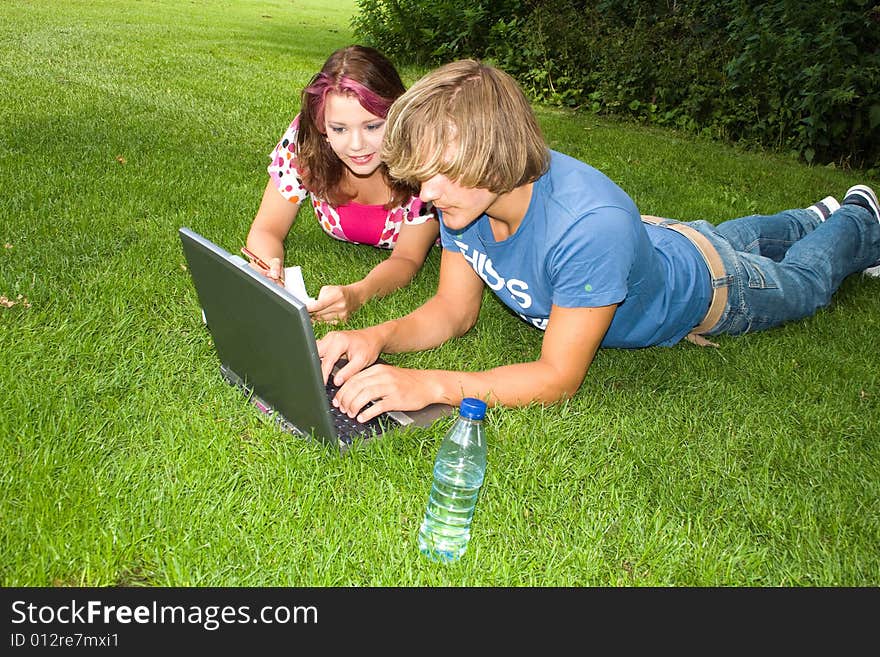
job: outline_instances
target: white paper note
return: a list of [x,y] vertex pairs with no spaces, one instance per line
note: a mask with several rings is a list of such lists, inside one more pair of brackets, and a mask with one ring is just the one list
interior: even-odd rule
[[285,267],[284,273],[285,288],[304,303],[316,300],[309,296],[305,288],[302,272],[300,266]]

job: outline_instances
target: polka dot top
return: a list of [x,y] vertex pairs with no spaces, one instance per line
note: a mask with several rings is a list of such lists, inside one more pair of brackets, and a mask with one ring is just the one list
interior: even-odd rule
[[403,224],[419,224],[437,218],[430,204],[425,204],[415,195],[402,205],[387,211],[382,205],[366,205],[350,202],[340,206],[334,206],[322,199],[317,198],[304,187],[296,166],[296,141],[299,119],[297,115],[271,154],[271,161],[267,170],[282,196],[294,203],[298,203],[310,197],[315,214],[323,230],[336,239],[388,249],[393,248]]

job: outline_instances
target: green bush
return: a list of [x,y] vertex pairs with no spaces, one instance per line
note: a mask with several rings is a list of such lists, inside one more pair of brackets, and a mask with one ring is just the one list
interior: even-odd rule
[[873,7],[869,13],[866,0],[827,0],[822,3],[807,3],[791,0],[778,0],[753,7],[744,1],[730,28],[741,49],[726,64],[725,97],[738,102],[743,111],[739,117],[728,111],[724,119],[733,134],[795,151],[809,162],[841,158],[878,164],[880,135],[880,56],[877,49],[880,7]]
[[524,4],[518,0],[501,0],[493,2],[464,2],[453,0],[426,2],[418,0],[358,0],[359,13],[352,21],[353,30],[365,42],[378,48],[391,57],[414,64],[437,63],[481,55],[483,45],[487,42],[492,24],[522,10]]
[[880,8],[865,0],[828,0],[819,4],[798,1],[696,0],[687,3],[653,0],[509,0],[496,2],[361,0],[353,26],[357,35],[401,61],[433,65],[465,56],[490,60],[514,75],[536,101],[606,114],[625,115],[646,122],[672,126],[722,139],[792,152],[810,163],[838,163],[846,166],[872,168],[880,166],[880,53],[877,49]]

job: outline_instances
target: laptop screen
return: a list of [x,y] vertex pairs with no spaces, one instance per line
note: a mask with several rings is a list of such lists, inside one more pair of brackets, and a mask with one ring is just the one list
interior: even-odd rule
[[189,229],[181,228],[180,234],[193,282],[221,363],[304,434],[312,433],[335,447],[338,441],[332,422],[311,321],[304,305],[284,289],[252,270],[242,258],[232,255]]
[[[367,438],[384,429],[376,419],[362,425],[343,415],[330,405],[331,386],[325,386],[310,317],[303,303],[285,289],[252,270],[245,260],[228,252],[184,226],[179,232],[195,288],[220,361],[224,378],[251,395],[253,404],[266,413],[266,404],[281,417],[283,428],[290,424],[299,433],[308,436],[313,435],[329,445],[345,450],[354,434]],[[381,415],[388,428],[404,426],[427,427],[440,418],[454,414],[456,407],[436,402],[416,411],[389,411]]]

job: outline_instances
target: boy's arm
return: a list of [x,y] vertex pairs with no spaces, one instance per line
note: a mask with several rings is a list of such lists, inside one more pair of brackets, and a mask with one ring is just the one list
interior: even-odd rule
[[349,361],[334,377],[335,385],[340,385],[357,372],[372,364],[382,352],[391,353],[426,350],[438,346],[449,339],[462,335],[473,327],[479,314],[484,284],[460,253],[443,250],[438,285],[435,295],[421,306],[404,317],[360,330],[330,332],[318,341],[318,353],[322,360],[322,368],[325,382],[336,360],[343,356]]
[[[457,406],[464,397],[477,397],[492,405],[521,406],[534,402],[553,403],[574,395],[582,383],[616,311],[616,305],[595,308],[569,308],[553,307],[543,341],[541,356],[535,361],[503,366],[484,371],[413,370],[383,365],[374,366],[351,377],[338,393],[334,403],[351,416],[364,421],[388,410],[415,410],[435,401]],[[372,400],[374,405],[364,408]]]

